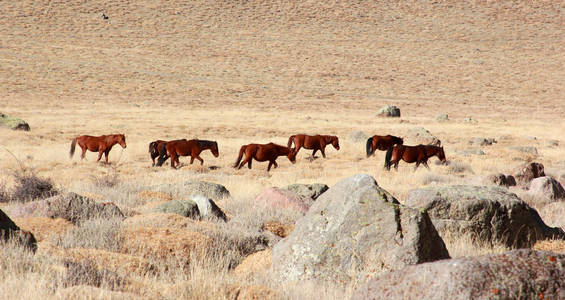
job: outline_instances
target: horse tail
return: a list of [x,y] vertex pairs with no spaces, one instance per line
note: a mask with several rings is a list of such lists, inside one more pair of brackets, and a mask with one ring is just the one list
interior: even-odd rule
[[391,146],[387,151],[385,157],[385,162],[384,167],[388,170],[390,170],[392,154],[394,147],[395,146]]
[[287,147],[290,148],[294,140],[295,136],[296,135],[292,135],[291,137],[290,135],[288,142]]
[[372,143],[373,137],[369,137],[371,138],[368,138],[366,145],[366,151],[367,157],[370,157],[374,152],[374,150],[372,148]]
[[233,167],[236,168],[237,168],[242,158],[247,146],[245,145],[243,145],[240,149],[238,157]]
[[70,158],[72,158],[74,154],[76,146],[77,140],[77,138],[74,138],[71,143],[70,151],[69,154]]
[[151,154],[153,154],[156,149],[156,142],[151,142],[149,145],[148,152]]
[[397,138],[399,139],[397,143],[399,145],[403,145],[403,138],[401,137]]
[[166,147],[166,143],[164,143],[161,145],[161,149],[157,164],[155,165],[158,166],[162,166],[166,159],[165,158],[165,157],[167,153]]

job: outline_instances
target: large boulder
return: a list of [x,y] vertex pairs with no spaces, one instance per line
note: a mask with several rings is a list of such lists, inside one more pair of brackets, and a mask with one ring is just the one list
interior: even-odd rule
[[523,249],[514,250],[499,254],[445,260],[406,267],[401,270],[388,273],[374,278],[354,292],[352,299],[366,300],[371,299],[505,299],[565,299],[565,255],[548,252]]
[[213,217],[227,222],[227,217],[225,213],[218,207],[214,201],[204,196],[200,195],[195,195],[190,197],[190,199],[197,204],[198,210],[201,217]]
[[507,187],[516,185],[516,183],[513,177],[509,175],[509,176],[505,175],[501,173],[493,173],[495,174],[490,174],[484,177],[481,182],[484,185],[488,185],[503,186]]
[[380,188],[370,175],[358,174],[340,181],[317,199],[305,216],[298,220],[293,232],[273,247],[273,272],[278,279],[293,282],[307,280],[318,282],[363,282],[367,275],[399,269],[407,265],[449,258],[448,252],[443,241],[439,236],[425,211],[413,209],[402,205],[384,189]]
[[474,186],[459,185],[453,186],[431,187],[409,191],[406,198],[405,205],[426,210],[430,216],[435,226],[442,236],[446,233],[450,233],[454,236],[465,234],[470,236],[472,240],[488,244],[501,243],[510,248],[517,248],[530,247],[538,240],[549,238],[565,238],[565,233],[560,229],[547,226],[540,217],[536,210],[532,208],[514,194],[503,188],[492,186]]
[[35,252],[37,249],[37,242],[33,234],[30,232],[22,230],[0,209],[0,240],[5,242],[10,240],[27,248]]
[[512,174],[516,180],[517,184],[525,187],[529,185],[530,181],[537,177],[541,177],[545,176],[544,167],[541,163],[532,162],[530,163],[525,163],[517,167],[513,170]]
[[411,144],[425,144],[430,145],[441,146],[441,142],[437,137],[433,135],[426,129],[422,127],[414,127],[409,130],[406,137]]
[[123,218],[125,216],[118,207],[112,202],[106,202],[102,203],[72,192],[55,196],[43,200],[39,200],[20,205],[15,206],[10,210],[10,214],[14,217],[39,217],[62,218],[76,224],[92,218],[100,218],[109,219],[117,217]]
[[275,187],[272,187],[267,189],[262,192],[256,197],[255,202],[260,205],[280,208],[291,209],[304,213],[308,211],[313,202],[313,200],[300,197],[293,192]]
[[400,117],[401,115],[399,107],[388,105],[383,107],[377,112],[377,116],[382,117]]
[[535,178],[529,183],[529,192],[532,196],[536,197],[540,197],[553,200],[565,199],[565,191],[561,184],[556,180],[552,177],[548,176],[541,177]]
[[329,188],[326,184],[316,183],[314,184],[292,184],[283,188],[286,190],[288,190],[294,193],[300,197],[306,199],[315,200],[323,193],[329,189]]
[[199,219],[201,217],[198,205],[197,203],[191,200],[172,200],[163,203],[155,207],[154,211],[161,213],[172,213],[191,218],[195,219]]
[[21,119],[13,117],[11,117],[2,113],[0,113],[0,126],[7,127],[13,130],[18,130],[29,131],[30,127],[28,123]]

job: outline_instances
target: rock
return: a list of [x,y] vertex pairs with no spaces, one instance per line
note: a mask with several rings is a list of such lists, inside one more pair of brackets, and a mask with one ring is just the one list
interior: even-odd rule
[[430,145],[441,146],[441,142],[438,138],[434,136],[426,129],[422,127],[414,127],[409,130],[407,136],[411,141],[412,144],[426,144]]
[[477,155],[482,156],[480,155],[485,155],[485,152],[478,148],[474,148],[470,149],[458,150],[456,153],[460,155],[467,156],[473,155]]
[[37,249],[37,242],[33,234],[30,232],[22,230],[0,209],[0,239],[5,242],[12,241],[34,252],[35,253]]
[[262,226],[262,230],[266,230],[276,235],[277,236],[284,238],[288,236],[294,229],[294,224],[285,224],[275,221],[268,221],[270,222],[265,222]]
[[306,213],[312,204],[314,200],[302,198],[298,196],[294,193],[288,190],[272,187],[265,190],[260,194],[256,197],[255,202],[261,205],[290,209],[294,209],[303,213]]
[[175,190],[184,195],[202,195],[210,199],[217,200],[225,198],[230,197],[229,191],[222,185],[214,183],[202,181],[187,181],[178,183],[161,185],[153,188],[148,189],[151,190],[168,191]]
[[353,131],[355,132],[351,132],[348,139],[356,143],[362,143],[366,142],[369,137],[365,132],[361,131]]
[[[488,175],[482,179],[481,183],[484,185],[490,185],[503,186],[507,187],[510,186],[511,182],[508,182],[508,177],[505,175],[501,173],[495,173],[497,174],[492,174]],[[515,181],[514,184],[515,186]]]
[[274,276],[283,281],[293,282],[307,280],[323,282],[337,282],[345,284],[351,281],[363,282],[368,274],[381,273],[399,269],[406,265],[450,258],[445,245],[433,226],[426,212],[401,205],[391,194],[379,187],[371,175],[359,174],[340,181],[317,199],[305,216],[297,221],[293,232],[274,246],[272,256]]
[[532,196],[537,197],[541,197],[554,200],[559,199],[565,199],[565,191],[561,184],[556,180],[552,177],[548,176],[539,177],[535,178],[530,182],[529,187],[529,192]]
[[469,144],[473,145],[486,146],[494,144],[492,143],[497,143],[497,141],[493,138],[474,138],[468,141]]
[[502,244],[510,248],[517,248],[530,247],[538,240],[554,238],[565,239],[565,231],[547,226],[542,220],[536,210],[532,208],[514,194],[500,187],[494,187],[457,185],[453,186],[431,187],[409,191],[404,204],[409,206],[426,210],[441,236],[449,232],[452,236],[469,235],[471,240],[488,244]]
[[512,146],[508,148],[511,150],[512,150],[537,156],[538,154],[537,148],[532,146]]
[[558,140],[549,140],[547,141],[546,142],[546,146],[549,147],[558,147],[560,143]]
[[560,227],[565,230],[565,201],[560,201],[558,202],[553,202],[548,204],[544,206],[540,209],[539,213],[543,220],[550,226]]
[[30,131],[30,127],[28,123],[21,119],[20,119],[13,117],[8,116],[2,113],[0,113],[0,126],[8,127],[9,128],[13,130],[17,130]]
[[443,113],[438,115],[437,115],[435,119],[436,121],[440,122],[444,122],[449,121],[449,118],[447,113]]
[[516,184],[517,184],[515,179],[514,176],[510,175],[506,175],[506,181],[509,187],[510,186],[516,186]]
[[165,202],[157,206],[154,211],[164,213],[172,213],[191,218],[195,219],[199,219],[201,217],[198,205],[197,203],[191,200],[170,200],[172,201]]
[[195,195],[190,197],[190,200],[194,201],[197,205],[201,217],[214,217],[223,221],[227,221],[227,217],[223,211],[219,208],[213,200],[209,199],[204,196],[200,195]]
[[529,185],[530,181],[535,178],[545,176],[543,164],[534,162],[530,163],[525,163],[518,167],[514,169],[512,173],[518,185],[525,186]]
[[408,266],[401,270],[388,273],[374,278],[353,293],[352,299],[366,300],[371,299],[508,299],[565,299],[565,255],[548,252],[523,249],[510,251],[499,254],[460,258],[433,262],[418,265]]
[[400,117],[401,115],[399,107],[393,106],[388,105],[383,107],[377,112],[377,116],[382,117]]
[[326,184],[317,183],[313,184],[292,184],[283,188],[294,193],[299,197],[311,200],[315,200],[323,193],[329,189],[329,188]]
[[256,252],[248,256],[233,270],[233,274],[239,277],[244,278],[252,278],[255,274],[266,273],[268,272],[272,265],[271,253],[271,249],[267,249],[260,251]]
[[116,205],[110,202],[99,203],[91,199],[72,192],[55,196],[42,200],[33,201],[13,207],[10,212],[15,217],[29,217],[34,216],[39,217],[62,218],[76,224],[88,219],[95,218],[101,218],[108,219],[117,217],[124,218],[124,215]]
[[478,121],[470,117],[467,117],[463,119],[463,122],[474,124],[477,124],[478,122]]

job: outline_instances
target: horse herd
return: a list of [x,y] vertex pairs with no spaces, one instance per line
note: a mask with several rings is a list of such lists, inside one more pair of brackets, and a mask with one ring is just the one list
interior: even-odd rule
[[[267,172],[272,166],[277,167],[276,159],[280,156],[286,156],[292,163],[296,163],[296,156],[301,148],[313,150],[312,158],[318,150],[326,158],[325,151],[326,146],[331,144],[336,150],[340,149],[338,136],[328,135],[312,135],[299,134],[290,136],[286,147],[273,143],[263,144],[249,144],[241,146],[237,159],[233,167],[240,169],[246,164],[251,169],[253,159],[260,162],[269,161]],[[389,170],[392,165],[397,171],[399,161],[403,160],[409,163],[416,163],[414,171],[422,163],[428,170],[427,160],[434,155],[445,165],[446,161],[443,147],[432,145],[404,146],[402,138],[390,135],[383,136],[375,135],[367,140],[366,147],[367,158],[373,155],[376,150],[386,151],[384,167]],[[180,156],[191,156],[190,165],[197,159],[203,164],[200,154],[203,150],[210,150],[215,157],[219,156],[218,146],[216,141],[192,139],[193,140],[180,139],[171,141],[157,140],[149,143],[149,151],[153,166],[162,166],[167,159],[171,159],[170,166],[178,169]],[[113,135],[93,136],[84,135],[74,138],[71,143],[70,154],[71,159],[73,157],[77,143],[82,150],[81,159],[85,158],[86,151],[98,152],[98,162],[104,153],[106,163],[108,163],[108,155],[112,147],[117,144],[126,149],[126,139],[124,134],[111,134]],[[294,148],[290,147],[294,144]]]

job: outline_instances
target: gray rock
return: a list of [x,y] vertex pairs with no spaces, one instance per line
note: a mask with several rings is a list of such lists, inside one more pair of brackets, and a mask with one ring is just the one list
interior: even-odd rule
[[463,119],[464,122],[474,124],[478,123],[478,121],[470,117],[467,117]]
[[401,115],[399,107],[393,106],[388,105],[383,107],[377,112],[377,116],[384,117],[400,117]]
[[[510,186],[510,182],[508,182],[508,177],[505,175],[501,173],[498,173],[494,174],[490,174],[483,178],[481,182],[482,184],[487,185],[505,186],[506,187]],[[515,186],[515,181],[514,184]]]
[[468,149],[460,150],[456,151],[457,154],[465,156],[477,155],[482,156],[480,155],[485,155],[484,151],[478,148],[470,148],[472,149]]
[[561,184],[556,180],[552,177],[548,176],[539,177],[535,178],[530,182],[529,187],[529,193],[535,197],[541,197],[554,200],[559,199],[565,199],[565,191]]
[[558,140],[549,140],[547,141],[546,142],[546,146],[549,147],[558,147],[560,143]]
[[444,122],[449,121],[449,118],[447,113],[443,113],[438,115],[437,115],[435,119],[436,121],[440,122]]
[[294,193],[298,196],[307,199],[314,200],[329,189],[329,188],[326,184],[317,183],[313,184],[292,184],[283,188]]
[[531,180],[535,178],[545,176],[544,167],[542,163],[531,162],[533,163],[525,163],[515,168],[512,173],[518,185],[523,186],[528,186]]
[[8,116],[2,113],[0,113],[0,126],[8,127],[9,128],[13,130],[17,130],[30,131],[30,127],[28,123],[21,119],[13,117]]
[[426,144],[430,145],[441,146],[441,142],[438,138],[433,135],[426,129],[422,127],[414,127],[409,130],[407,136],[405,137],[410,140],[412,144]]
[[406,198],[405,205],[426,210],[441,236],[449,232],[452,236],[467,235],[473,240],[487,244],[500,243],[510,248],[517,248],[530,247],[538,240],[554,238],[565,239],[565,231],[547,226],[540,217],[536,210],[532,208],[514,194],[509,192],[505,189],[498,187],[456,185],[452,186],[434,187],[409,191]]
[[217,200],[225,198],[230,196],[229,191],[222,185],[214,183],[202,181],[188,181],[184,182],[162,185],[155,187],[150,187],[149,190],[153,190],[164,191],[168,192],[175,191],[182,195],[202,195],[210,199]]
[[258,195],[255,200],[256,204],[267,206],[279,208],[289,209],[298,211],[302,213],[306,213],[309,209],[313,202],[312,198],[304,198],[300,197],[295,193],[288,190],[282,189],[276,187],[272,187],[265,190]]
[[373,278],[366,284],[353,293],[352,299],[364,300],[373,299],[428,299],[432,300],[459,299],[565,299],[565,255],[548,252],[524,249],[510,251],[499,254],[451,259],[411,266]]
[[485,146],[492,145],[493,143],[497,143],[497,141],[493,138],[472,138],[468,143],[472,145]]
[[406,265],[450,258],[447,250],[425,211],[413,209],[400,204],[391,194],[379,187],[371,175],[359,174],[340,181],[319,197],[304,217],[298,220],[292,233],[274,246],[272,257],[274,274],[278,279],[291,282],[309,280],[320,282],[338,282],[346,285],[349,281],[364,282],[369,274],[377,274],[399,269]]
[[194,195],[189,198],[196,203],[201,217],[214,217],[222,220],[227,222],[227,217],[223,211],[218,207],[214,201],[205,197],[201,195]]
[[172,200],[163,203],[154,208],[156,212],[169,213],[174,213],[182,216],[191,218],[196,219],[200,219],[201,215],[200,214],[199,208],[197,203],[191,200]]
[[538,152],[536,147],[530,146],[512,146],[508,149],[516,151],[533,155],[538,155]]
[[70,192],[69,193],[58,195],[42,200],[33,201],[13,207],[9,212],[15,217],[27,217],[31,216],[57,218],[63,218],[75,224],[93,218],[102,218],[109,219],[118,217],[123,219],[124,215],[118,207],[112,202],[99,203],[92,199]]
[[35,238],[32,233],[22,230],[0,209],[0,240],[5,242],[9,241],[13,241],[17,244],[21,245],[26,248],[36,253],[37,247],[37,242]]

